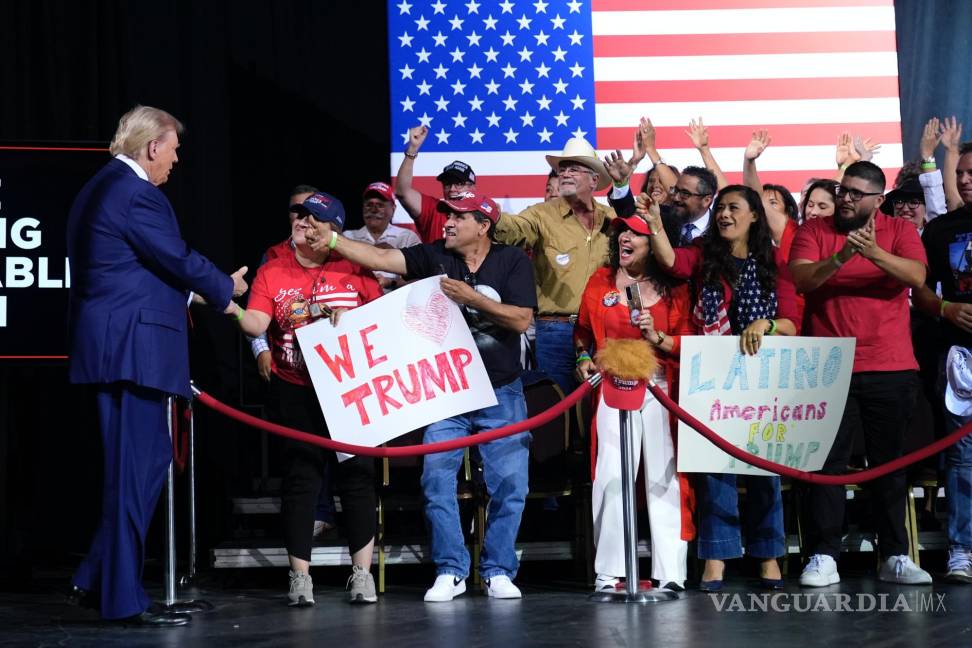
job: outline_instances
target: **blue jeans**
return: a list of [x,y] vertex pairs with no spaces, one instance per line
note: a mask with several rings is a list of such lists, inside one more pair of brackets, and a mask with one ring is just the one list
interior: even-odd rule
[[[480,575],[487,579],[497,575],[515,576],[518,569],[515,542],[528,489],[528,472],[530,433],[525,432],[479,445],[487,491],[490,497],[484,541],[480,562]],[[457,473],[462,463],[463,453],[462,449],[426,455],[422,478],[426,520],[430,530],[432,558],[438,575],[449,574],[463,579],[469,575],[470,558],[464,542],[457,501]],[[433,423],[425,430],[424,443],[444,441],[498,428],[524,420],[527,414],[521,381],[517,380],[494,390],[499,404]]]
[[[725,560],[742,556],[743,550],[738,502],[737,474],[705,474],[700,481],[701,488],[699,494],[700,521],[698,537],[698,558],[703,559]],[[785,540],[783,526],[783,516],[779,477],[743,476],[747,492],[747,503],[742,523],[746,538],[746,554],[759,559],[774,558],[785,554]]]
[[[948,539],[950,548],[972,551],[972,435],[966,435],[945,451],[945,471],[948,508]],[[959,416],[952,413],[945,408],[946,433],[951,433],[972,420],[972,416]]]
[[574,325],[569,322],[564,322],[545,320],[538,317],[536,321],[536,336],[535,347],[538,367],[560,386],[565,394],[570,394],[577,386],[574,376],[575,366],[575,358],[573,344],[573,333]]

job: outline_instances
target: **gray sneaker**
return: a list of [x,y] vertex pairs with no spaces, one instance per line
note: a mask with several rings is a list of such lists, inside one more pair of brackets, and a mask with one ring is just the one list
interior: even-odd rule
[[291,571],[289,571],[290,583],[288,596],[289,606],[304,607],[310,606],[314,604],[313,589],[313,584],[312,579],[309,573]]
[[962,549],[949,549],[948,573],[946,573],[945,580],[954,583],[972,583],[972,552]]
[[878,577],[881,581],[901,584],[916,585],[923,585],[932,584],[932,578],[930,574],[919,567],[906,555],[889,556],[879,567]]
[[357,565],[353,565],[353,571],[351,576],[348,581],[347,588],[349,590],[348,601],[353,604],[368,603],[377,603],[377,597],[375,585],[373,577],[370,572]]

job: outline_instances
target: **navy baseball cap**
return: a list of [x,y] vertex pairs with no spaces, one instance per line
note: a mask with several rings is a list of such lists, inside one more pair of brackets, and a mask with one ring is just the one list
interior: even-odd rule
[[475,174],[469,165],[461,161],[456,160],[445,167],[442,172],[435,179],[440,182],[453,181],[457,180],[464,183],[476,183],[476,178]]
[[291,211],[309,213],[312,217],[321,222],[327,222],[336,224],[339,228],[343,228],[345,220],[345,211],[343,205],[340,200],[324,192],[316,192],[309,197],[300,205],[291,206]]

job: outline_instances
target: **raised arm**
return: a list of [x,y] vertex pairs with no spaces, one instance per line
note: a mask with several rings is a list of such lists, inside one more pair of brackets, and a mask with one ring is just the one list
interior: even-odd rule
[[756,168],[756,160],[772,141],[766,129],[761,129],[753,132],[752,138],[744,151],[743,172],[744,184],[758,193],[761,197],[774,243],[778,244],[782,238],[788,218],[787,214],[764,196],[763,189]]
[[938,118],[933,117],[925,124],[919,146],[919,155],[921,162],[921,173],[918,179],[923,190],[926,218],[927,222],[948,211],[946,204],[942,175],[936,166],[934,153],[941,140],[943,132]]
[[717,187],[720,191],[729,184],[723,172],[712,154],[710,149],[707,129],[703,123],[702,117],[699,117],[698,122],[694,119],[690,121],[689,128],[686,132],[695,147],[699,152],[702,158],[705,168],[709,169],[715,176],[717,181]]
[[409,140],[396,179],[395,193],[401,204],[413,219],[417,219],[421,211],[422,194],[412,187],[415,160],[421,146],[427,137],[429,130],[426,126],[420,125],[409,129]]
[[678,179],[675,173],[664,162],[656,147],[656,130],[648,117],[642,117],[634,141],[632,164],[634,169],[646,155],[649,158],[660,181],[666,187],[671,187],[675,185]]
[[664,227],[659,206],[645,193],[641,193],[637,199],[637,213],[648,224],[651,234],[651,243],[650,248],[655,260],[667,271],[675,265],[676,255]]
[[945,118],[942,123],[942,136],[941,140],[945,150],[942,173],[947,207],[949,211],[953,211],[963,206],[965,202],[961,199],[957,186],[956,171],[958,164],[962,130],[962,125],[954,116],[950,118]]
[[305,235],[307,242],[316,252],[328,248],[339,253],[346,259],[367,269],[388,272],[400,275],[405,275],[407,271],[405,258],[400,249],[392,248],[379,248],[367,243],[352,240],[339,235],[331,228],[330,224],[317,221],[312,219],[314,230]]

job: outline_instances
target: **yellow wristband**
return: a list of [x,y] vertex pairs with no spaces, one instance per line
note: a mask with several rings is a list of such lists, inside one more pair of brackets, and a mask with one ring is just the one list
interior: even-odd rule
[[328,248],[331,250],[334,250],[337,244],[338,236],[337,232],[332,230],[331,234],[331,238],[328,244]]
[[945,315],[945,310],[946,306],[951,302],[948,301],[943,299],[940,306],[940,317],[944,317]]
[[242,320],[246,311],[243,308],[238,306],[238,309],[234,317],[237,322],[243,321]]

